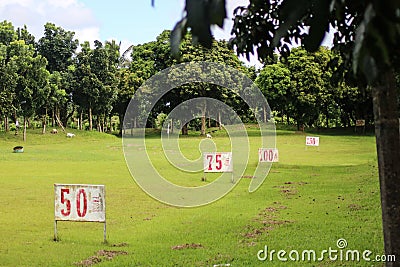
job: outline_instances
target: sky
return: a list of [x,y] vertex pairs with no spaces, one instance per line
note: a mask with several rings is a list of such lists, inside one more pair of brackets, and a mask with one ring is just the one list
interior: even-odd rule
[[[115,40],[122,43],[122,48],[130,46],[132,44],[139,44],[155,40],[158,35],[165,29],[172,30],[176,22],[182,17],[185,0],[155,0],[154,8],[151,4],[151,0],[116,0],[112,1],[100,0],[0,0],[0,19],[11,21],[15,27],[21,27],[26,24],[29,30],[38,40],[43,34],[45,22],[51,22],[67,30],[75,32],[75,37],[81,42],[99,40],[103,42],[106,40]],[[227,4],[228,11],[230,18],[225,20],[225,30],[214,30],[214,34],[217,39],[229,39],[232,24],[231,17],[232,19],[233,10],[236,6],[248,4],[248,0],[229,0]]]
[[[51,22],[66,30],[75,32],[75,37],[82,43],[89,40],[92,44],[95,40],[103,41],[114,40],[121,42],[122,52],[132,44],[136,45],[152,41],[165,29],[172,30],[175,24],[182,17],[185,0],[155,0],[155,6],[151,6],[151,0],[115,0],[111,1],[103,0],[0,0],[0,20],[11,21],[15,27],[27,26],[28,30],[35,36],[37,41],[43,34],[45,22]],[[232,26],[233,9],[238,6],[247,6],[249,0],[226,0],[228,17],[224,22],[224,29],[214,28],[213,33],[216,39],[229,39]],[[253,58],[249,64],[254,65],[260,64]]]

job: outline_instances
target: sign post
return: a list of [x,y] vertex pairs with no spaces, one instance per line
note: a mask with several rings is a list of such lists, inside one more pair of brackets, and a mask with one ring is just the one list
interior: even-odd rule
[[205,152],[207,153],[203,153],[203,157],[204,175],[208,173],[229,172],[233,174],[231,180],[233,184],[234,182],[233,173],[233,169],[232,152]]
[[54,240],[58,241],[57,232],[57,222],[60,221],[94,222],[104,223],[104,230],[103,232],[104,242],[106,242],[106,230],[105,195],[105,185],[71,184],[54,184],[55,202],[55,219]]

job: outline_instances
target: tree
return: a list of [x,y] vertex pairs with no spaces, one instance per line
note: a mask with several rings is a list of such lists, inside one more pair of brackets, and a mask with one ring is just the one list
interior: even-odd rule
[[7,131],[9,130],[8,125],[8,117],[14,113],[15,111],[13,104],[15,100],[16,95],[15,94],[17,76],[16,71],[16,65],[8,59],[7,46],[0,44],[0,116],[4,118],[5,130]]
[[106,127],[106,122],[108,118],[111,123],[111,117],[113,106],[117,96],[116,90],[118,81],[117,82],[116,75],[117,67],[119,63],[119,46],[114,41],[106,42],[104,46],[101,42],[95,40],[95,48],[92,52],[91,57],[91,70],[100,82],[99,93],[100,97],[97,99],[94,112],[97,114],[97,124],[99,132],[103,132]]
[[288,122],[291,115],[290,110],[291,106],[291,102],[289,98],[292,90],[290,76],[290,72],[288,68],[282,63],[278,63],[270,65],[266,65],[261,71],[259,75],[255,80],[255,82],[262,92],[267,99],[271,109],[280,112],[283,120],[283,117],[285,114]]
[[74,79],[75,85],[73,94],[74,100],[80,107],[80,113],[82,114],[84,110],[88,111],[89,121],[89,130],[93,130],[93,107],[99,96],[99,89],[101,85],[100,82],[96,76],[91,70],[91,50],[89,42],[84,42],[81,46],[81,51],[77,54],[74,73]]
[[36,55],[32,45],[26,45],[24,40],[12,41],[8,47],[8,54],[11,64],[15,64],[16,81],[15,94],[16,96],[14,100],[13,106],[23,115],[24,121],[23,125],[24,129],[23,134],[23,140],[26,141],[26,131],[28,119],[34,116],[37,111],[46,103],[48,96],[48,81],[49,73],[46,69],[47,60],[40,55]]
[[8,45],[13,41],[17,40],[17,34],[15,31],[14,27],[11,22],[3,21],[4,22],[0,22],[0,43],[5,44],[3,45]]
[[68,66],[72,64],[72,57],[76,50],[78,46],[78,40],[74,39],[75,32],[66,31],[52,23],[46,23],[44,26],[44,36],[40,38],[37,47],[39,53],[47,59],[48,63],[47,69],[51,72],[56,71],[60,72],[66,70]]
[[[219,62],[243,70],[245,73],[247,70],[225,41],[212,40],[212,47],[208,49],[198,45],[192,45],[191,40],[192,35],[188,33],[184,36],[184,40],[181,46],[181,57],[177,59],[171,56],[171,48],[169,43],[171,31],[163,31],[155,41],[132,47],[132,63],[130,69],[132,77],[132,84],[136,90],[142,83],[156,73],[173,65],[178,63],[198,61]],[[177,106],[187,100],[197,97],[211,97],[226,102],[237,102],[237,97],[227,89],[214,85],[202,83],[194,83],[192,84],[186,84],[173,89],[161,98],[152,110],[151,118],[150,119],[152,124],[160,112],[167,114]],[[212,111],[207,109],[207,107],[202,107],[201,128],[200,126],[201,134],[205,135],[206,127],[206,115]],[[184,81],[186,76],[188,81],[190,72],[176,73],[170,75],[170,80],[179,79]],[[182,130],[184,134],[187,134],[187,123]]]
[[99,131],[104,131],[105,121],[111,114],[114,102],[117,96],[117,90],[118,81],[116,77],[116,73],[119,60],[119,46],[112,42],[108,42],[104,45],[99,41],[95,41],[95,48],[91,50],[89,42],[86,42],[81,45],[81,51],[77,54],[74,72],[74,89],[73,94],[74,102],[78,104],[80,108],[79,112],[82,114],[84,110],[88,111],[89,123],[89,130],[93,130],[93,116],[97,119],[97,126]]
[[[8,117],[15,114],[15,108],[13,107],[13,103],[15,99],[16,75],[16,66],[10,60],[7,49],[11,42],[17,40],[17,36],[13,26],[11,22],[4,21],[0,23],[0,85],[0,116],[4,117],[5,130],[8,131],[9,130],[8,123]],[[16,120],[15,115],[13,120]]]
[[[323,0],[317,1],[301,0],[297,1],[251,0],[248,7],[240,7],[236,9],[232,32],[235,36],[231,42],[239,54],[250,55],[257,46],[257,53],[261,60],[273,55],[276,48],[285,57],[289,52],[289,44],[302,44],[309,51],[317,51],[330,25],[335,30],[334,47],[342,53],[347,62],[352,63],[354,72],[361,73],[371,88],[373,100],[375,129],[380,179],[383,228],[385,244],[385,252],[400,257],[400,185],[399,181],[400,173],[400,145],[398,103],[398,94],[394,72],[399,60],[400,52],[398,48],[400,44],[400,20],[399,16],[400,2],[395,0],[381,1],[370,0],[360,1]],[[210,24],[217,24],[225,18],[225,13],[210,9],[210,3],[218,3],[225,6],[225,1],[214,0],[206,1],[186,0],[186,17],[176,24],[171,44],[177,49],[181,34],[188,26],[201,36],[205,33],[209,32]],[[198,38],[205,46],[209,45],[206,39]],[[194,14],[194,5],[201,15]],[[396,263],[387,263],[388,266]]]

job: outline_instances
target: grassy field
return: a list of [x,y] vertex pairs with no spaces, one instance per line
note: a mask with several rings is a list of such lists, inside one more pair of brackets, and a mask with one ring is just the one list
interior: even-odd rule
[[[295,265],[314,266],[382,266],[377,262],[330,261],[327,255],[322,261],[280,262],[275,254],[273,260],[259,261],[256,254],[267,246],[269,250],[285,250],[288,254],[292,250],[314,250],[319,254],[323,250],[338,249],[336,242],[341,238],[347,239],[347,250],[372,251],[371,258],[383,252],[383,244],[376,154],[374,137],[330,132],[320,134],[320,149],[305,148],[305,134],[287,130],[277,130],[277,144],[280,154],[280,162],[273,165],[271,171],[263,185],[254,194],[247,191],[250,180],[245,178],[224,198],[214,203],[199,208],[176,208],[161,203],[146,195],[137,185],[129,174],[122,151],[121,139],[111,135],[70,130],[76,134],[75,138],[67,139],[64,134],[52,135],[41,135],[39,131],[29,131],[26,144],[11,133],[0,133],[0,266],[89,266],[94,263],[98,266],[214,266],[291,266]],[[107,194],[107,244],[103,244],[103,225],[98,223],[59,222],[58,227],[60,242],[53,242],[54,206],[53,183],[105,184]],[[198,153],[198,143],[202,140],[198,135],[180,139],[182,150],[189,155]],[[150,152],[160,153],[160,143],[157,137],[148,138]],[[227,139],[222,133],[212,139],[223,146]],[[12,153],[12,148],[17,145],[24,145],[25,153]],[[257,163],[256,155],[245,174],[251,174]],[[193,175],[193,183],[202,185],[201,175]],[[252,136],[249,140],[254,143],[257,137]]]

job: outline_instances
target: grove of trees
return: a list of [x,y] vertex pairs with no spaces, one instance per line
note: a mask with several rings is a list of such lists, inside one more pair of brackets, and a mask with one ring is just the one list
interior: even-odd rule
[[[344,76],[347,70],[331,64],[332,59],[342,63],[341,55],[322,46],[318,51],[311,53],[301,48],[294,48],[290,56],[279,60],[277,55],[259,71],[252,67],[248,68],[239,59],[226,41],[212,41],[211,49],[191,43],[191,33],[185,33],[180,46],[180,57],[172,57],[170,44],[171,32],[165,29],[154,41],[129,47],[124,53],[120,53],[120,45],[115,41],[95,42],[92,48],[87,40],[81,43],[74,36],[74,32],[68,31],[51,23],[45,23],[43,36],[37,41],[26,27],[15,29],[11,22],[3,21],[0,25],[0,112],[2,130],[8,131],[18,119],[24,127],[24,141],[28,124],[39,124],[45,134],[47,125],[73,126],[79,129],[94,130],[103,132],[122,131],[121,123],[116,123],[114,117],[118,117],[118,121],[122,122],[128,104],[136,90],[151,76],[164,69],[181,62],[202,61],[218,62],[235,68],[245,73],[254,80],[267,98],[279,121],[300,126],[318,127],[351,126],[356,119],[365,119],[372,123],[372,100],[366,89],[361,90],[356,86],[336,78]],[[200,84],[189,84],[171,91],[157,103],[148,122],[148,127],[154,127],[159,113],[167,114],[177,105],[188,99],[205,96],[218,99],[232,106],[245,122],[251,122],[254,118],[245,105],[236,95],[223,88],[214,85]],[[199,128],[204,135],[206,126],[205,118],[202,118]],[[187,135],[188,125],[183,125],[183,133]],[[139,127],[132,121],[132,127]]]

